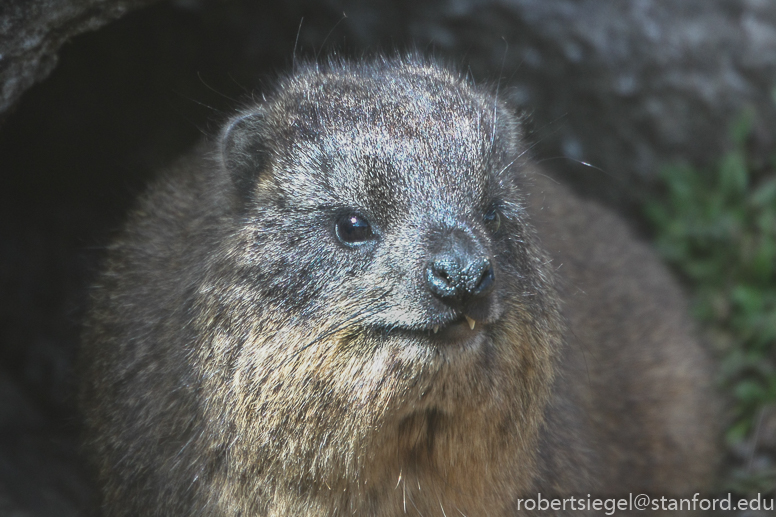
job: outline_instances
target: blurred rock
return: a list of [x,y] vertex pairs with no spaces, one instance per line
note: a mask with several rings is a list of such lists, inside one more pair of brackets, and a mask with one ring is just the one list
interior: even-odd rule
[[757,429],[758,444],[772,453],[776,453],[776,404],[772,404],[763,408],[758,431]]
[[94,30],[123,15],[131,9],[147,4],[155,0],[3,0],[0,4],[0,114],[10,108],[29,87],[48,76],[57,63],[57,53],[62,44],[72,37],[85,31]]

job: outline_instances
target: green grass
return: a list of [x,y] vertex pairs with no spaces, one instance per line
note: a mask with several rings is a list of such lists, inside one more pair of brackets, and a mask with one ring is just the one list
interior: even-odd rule
[[[720,361],[720,383],[734,401],[734,422],[725,436],[732,447],[752,438],[763,406],[776,403],[776,156],[768,160],[755,160],[748,149],[753,117],[745,113],[731,130],[731,148],[714,167],[703,169],[677,163],[663,169],[661,176],[665,189],[662,195],[645,202],[645,212],[655,231],[656,244],[662,256],[676,268],[689,286],[694,314],[708,330]],[[732,472],[729,482],[744,491],[772,491],[776,485],[773,474]]]

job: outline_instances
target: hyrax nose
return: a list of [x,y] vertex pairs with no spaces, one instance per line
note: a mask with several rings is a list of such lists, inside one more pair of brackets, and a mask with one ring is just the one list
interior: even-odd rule
[[451,236],[447,246],[441,251],[431,258],[426,269],[426,283],[433,295],[448,305],[463,306],[477,298],[482,298],[491,292],[494,286],[495,278],[494,272],[490,258],[483,252],[475,249],[466,238],[455,237]]

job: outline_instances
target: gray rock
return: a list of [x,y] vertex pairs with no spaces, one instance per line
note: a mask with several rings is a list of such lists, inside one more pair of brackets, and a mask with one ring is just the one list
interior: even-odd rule
[[759,446],[773,453],[776,453],[776,404],[771,404],[762,409],[758,424],[759,428],[756,433],[758,437]]
[[57,63],[57,50],[70,38],[85,31],[94,30],[121,16],[133,8],[147,4],[154,0],[1,0],[0,5],[0,113],[9,109],[30,86],[48,76]]

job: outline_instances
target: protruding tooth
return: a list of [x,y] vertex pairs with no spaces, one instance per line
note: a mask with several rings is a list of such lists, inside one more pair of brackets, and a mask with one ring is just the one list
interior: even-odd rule
[[466,315],[465,316],[465,317],[469,325],[471,330],[474,330],[476,322],[475,320]]
[[435,334],[438,333],[439,329],[439,327],[440,326],[436,325],[433,327],[433,331]]

